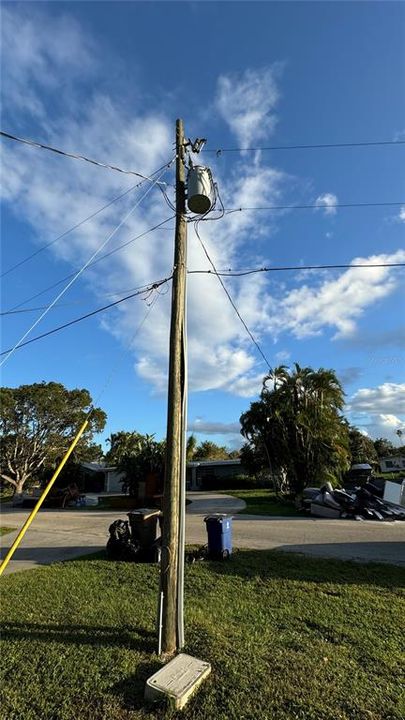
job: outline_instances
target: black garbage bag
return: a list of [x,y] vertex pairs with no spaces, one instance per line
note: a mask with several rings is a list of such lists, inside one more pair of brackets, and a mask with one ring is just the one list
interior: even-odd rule
[[106,549],[107,557],[112,560],[133,561],[137,560],[137,558],[139,551],[139,544],[134,541],[131,535],[128,521],[120,520],[116,520],[110,525],[109,529],[110,537],[107,543]]

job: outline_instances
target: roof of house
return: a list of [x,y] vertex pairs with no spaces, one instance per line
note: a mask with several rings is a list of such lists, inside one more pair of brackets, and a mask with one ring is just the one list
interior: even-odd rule
[[115,471],[117,467],[113,466],[108,466],[102,463],[90,462],[80,462],[81,466],[88,470],[90,470],[96,472],[102,472]]
[[405,456],[403,455],[392,455],[390,456],[386,456],[379,458],[380,463],[382,461],[384,461],[405,460]]

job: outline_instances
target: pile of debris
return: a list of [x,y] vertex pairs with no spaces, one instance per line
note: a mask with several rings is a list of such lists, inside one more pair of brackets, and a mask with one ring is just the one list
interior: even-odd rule
[[[384,499],[384,488],[370,481],[361,486],[350,489],[333,489],[332,484],[326,483],[322,488],[305,488],[303,496],[303,503],[304,509],[310,512],[313,516],[335,519],[339,518],[352,519],[359,521],[366,520],[389,521],[405,520],[405,506],[401,504]],[[405,488],[405,481],[401,484]]]
[[129,520],[116,520],[109,527],[110,536],[107,543],[106,550],[108,559],[152,563],[160,563],[161,546],[162,513],[156,509],[142,508],[128,513]]

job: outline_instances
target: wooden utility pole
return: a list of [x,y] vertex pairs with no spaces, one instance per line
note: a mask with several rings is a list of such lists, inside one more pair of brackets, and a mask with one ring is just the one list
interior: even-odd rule
[[187,229],[185,214],[185,199],[184,130],[182,120],[177,119],[176,127],[176,221],[171,315],[167,431],[166,469],[164,486],[162,547],[161,560],[161,591],[163,595],[161,642],[162,654],[167,657],[174,654],[178,648],[177,625],[178,614],[177,601],[177,583],[179,552],[179,525],[182,437],[184,431],[182,411],[185,380],[185,360],[183,352],[185,309]]

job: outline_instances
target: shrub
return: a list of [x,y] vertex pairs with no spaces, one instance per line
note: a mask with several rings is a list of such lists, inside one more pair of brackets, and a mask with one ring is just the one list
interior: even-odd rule
[[214,474],[203,477],[202,484],[202,490],[221,490],[254,489],[262,486],[256,477],[245,474],[241,474],[233,476],[218,477]]

